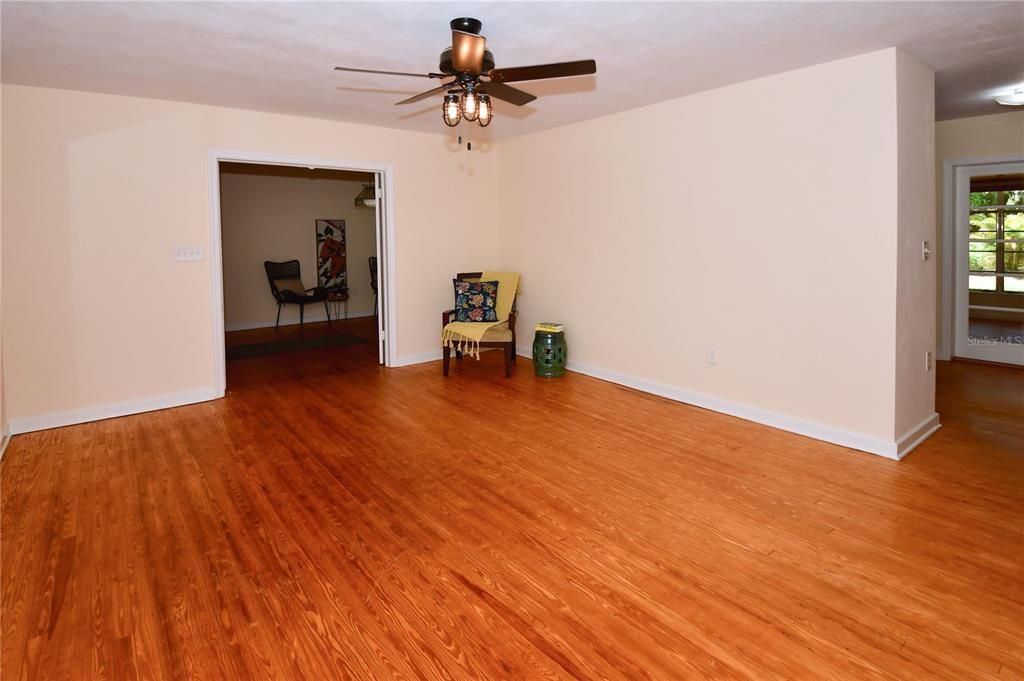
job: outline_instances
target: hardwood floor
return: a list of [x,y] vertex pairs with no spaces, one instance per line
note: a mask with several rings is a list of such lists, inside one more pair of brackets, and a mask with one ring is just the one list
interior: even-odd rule
[[[377,338],[377,319],[371,316],[347,319],[335,320],[329,325],[325,322],[311,322],[301,326],[293,324],[277,327],[270,327],[227,332],[225,336],[225,346],[229,348],[244,345],[297,339],[304,337],[351,334],[363,338],[372,344]],[[375,354],[357,355],[374,362]]]
[[228,396],[221,401],[14,437],[2,465],[2,670],[4,679],[363,679],[683,679],[1000,680],[1024,678],[1024,371],[955,363],[939,367],[942,429],[900,464],[574,375],[554,380],[536,379],[524,359],[506,381],[496,352],[461,362],[442,380],[439,363],[386,371],[372,364],[372,343],[230,362]]

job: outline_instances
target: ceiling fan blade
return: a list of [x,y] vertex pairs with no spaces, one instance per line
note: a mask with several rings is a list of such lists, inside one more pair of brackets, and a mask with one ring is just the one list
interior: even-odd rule
[[454,81],[452,83],[448,83],[432,89],[413,96],[401,101],[395,103],[397,105],[401,105],[413,103],[423,100],[435,95],[444,93],[453,85]]
[[596,62],[591,59],[568,62],[520,67],[494,69],[488,74],[492,81],[503,82],[515,82],[596,74]]
[[400,72],[394,71],[378,70],[335,66],[334,70],[349,72],[353,72],[374,74],[393,75],[413,77],[432,78],[443,78],[448,76],[446,74],[434,73],[423,74],[419,73]]
[[483,83],[478,87],[478,91],[489,95],[495,98],[508,102],[517,106],[522,106],[537,99],[536,96],[522,90],[494,81]]
[[479,75],[482,69],[486,42],[485,37],[453,29],[452,34],[452,65],[455,71],[475,75]]

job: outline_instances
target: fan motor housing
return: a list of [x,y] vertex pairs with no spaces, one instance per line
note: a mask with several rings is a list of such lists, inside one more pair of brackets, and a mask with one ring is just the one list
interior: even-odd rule
[[[456,74],[452,61],[452,48],[449,47],[440,54],[439,71],[445,74],[452,75]],[[485,74],[495,68],[495,63],[493,55],[491,51],[485,49],[481,72]]]

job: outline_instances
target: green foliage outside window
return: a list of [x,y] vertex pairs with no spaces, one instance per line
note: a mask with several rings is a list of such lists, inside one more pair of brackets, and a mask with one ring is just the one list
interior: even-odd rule
[[972,192],[970,195],[970,205],[972,209],[974,208],[1001,205],[1013,206],[1024,205],[1024,190],[1014,190],[1002,192],[1003,196],[1002,201],[999,196],[1000,192],[995,191],[981,192]]

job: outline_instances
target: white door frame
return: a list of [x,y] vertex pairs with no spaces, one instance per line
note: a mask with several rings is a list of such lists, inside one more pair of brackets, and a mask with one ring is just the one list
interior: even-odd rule
[[380,311],[387,315],[384,360],[385,366],[394,366],[397,356],[397,328],[395,272],[395,234],[393,201],[394,187],[393,167],[387,163],[330,159],[311,156],[298,156],[270,153],[221,149],[210,149],[209,154],[210,230],[209,245],[212,300],[212,316],[215,387],[219,397],[223,397],[226,389],[226,374],[224,324],[222,239],[220,195],[220,162],[232,162],[355,171],[382,174],[384,178],[384,203],[377,240],[379,249],[383,246],[384,274],[382,302]]
[[[381,196],[386,196],[390,193],[385,186],[386,181],[382,173],[375,173],[373,177],[374,185],[374,193],[377,200],[375,208],[375,223],[377,236],[376,243],[376,280],[380,282],[385,281],[387,266],[384,256],[388,251],[390,247],[385,241],[386,234],[383,226],[387,218],[387,201],[381,201]],[[377,312],[378,352],[378,363],[387,366],[387,350],[385,341],[388,337],[387,330],[387,314],[384,310],[387,300],[375,293],[375,308]],[[378,291],[382,288],[378,285]]]
[[1024,154],[984,157],[978,157],[944,161],[943,168],[942,201],[943,228],[942,237],[942,278],[940,295],[942,314],[942,324],[938,331],[938,340],[937,359],[950,360],[953,355],[954,340],[956,333],[955,295],[957,234],[955,229],[956,221],[956,177],[958,169],[964,167],[1020,162],[1024,162]]

